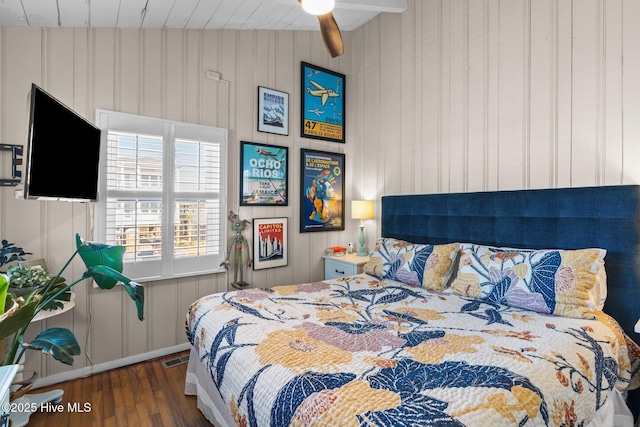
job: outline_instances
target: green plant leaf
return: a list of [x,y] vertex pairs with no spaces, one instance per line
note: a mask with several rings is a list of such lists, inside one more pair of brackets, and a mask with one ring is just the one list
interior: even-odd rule
[[89,277],[93,278],[101,289],[111,289],[119,282],[127,282],[131,280],[126,277],[119,272],[106,265],[96,265],[88,267],[85,273],[85,277]]
[[44,353],[52,355],[57,360],[68,365],[73,365],[73,356],[81,354],[80,347],[74,334],[69,330],[65,328],[51,328],[40,332],[32,342],[24,345],[26,348],[40,350]]
[[135,282],[130,281],[129,283],[123,282],[123,285],[130,296],[135,302],[137,309],[137,313],[139,320],[144,320],[144,290],[143,286]]
[[23,255],[31,255],[31,253],[26,252],[20,247],[15,246],[15,243],[10,243],[4,238],[1,242],[2,246],[0,248],[0,266],[1,266],[14,261],[24,261]]
[[33,317],[38,300],[39,299],[33,299],[25,304],[23,299],[15,300],[9,295],[6,301],[8,309],[0,318],[0,340],[5,338],[17,332],[21,328],[29,323]]
[[[106,266],[120,273],[123,271],[123,257],[125,252],[125,248],[121,246],[115,246],[103,244],[84,242],[81,237],[77,233],[76,240],[78,252],[82,259],[88,269],[98,266]],[[119,280],[110,275],[101,275],[93,278],[101,289],[112,289]]]
[[[144,305],[144,289],[142,285],[132,281],[125,276],[107,266],[101,265],[100,265],[86,269],[85,276],[94,278],[98,284],[98,286],[104,289],[111,289],[116,283],[121,282],[129,295],[136,303],[138,318],[143,321],[144,317],[143,313]],[[108,277],[112,279],[111,281],[102,280],[98,281],[98,277]],[[105,284],[111,286],[105,288]]]
[[1,316],[4,312],[5,308],[5,302],[7,294],[7,290],[10,282],[8,276],[4,274],[0,274],[0,314]]

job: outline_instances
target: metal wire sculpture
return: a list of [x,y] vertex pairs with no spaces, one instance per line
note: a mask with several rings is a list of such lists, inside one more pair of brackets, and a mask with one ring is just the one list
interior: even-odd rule
[[[222,266],[228,271],[231,264],[230,260],[232,249],[233,253],[234,281],[230,284],[237,289],[242,289],[250,285],[243,280],[243,249],[246,249],[247,255],[247,267],[252,267],[252,261],[250,247],[245,237],[241,234],[251,222],[247,220],[241,220],[233,211],[229,211],[228,219],[232,224],[232,229],[235,233],[228,243],[226,259],[219,265]],[[238,274],[239,273],[240,278],[238,281]]]

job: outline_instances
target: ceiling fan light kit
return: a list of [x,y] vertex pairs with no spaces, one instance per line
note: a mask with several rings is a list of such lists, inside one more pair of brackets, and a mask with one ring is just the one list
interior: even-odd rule
[[335,0],[297,0],[306,12],[317,16],[319,23],[321,35],[328,52],[332,58],[342,55],[344,50],[343,42],[340,30],[331,11],[332,11],[335,5]]
[[335,0],[302,0],[301,3],[303,8],[307,13],[315,15],[323,15],[330,12],[334,9],[335,5]]

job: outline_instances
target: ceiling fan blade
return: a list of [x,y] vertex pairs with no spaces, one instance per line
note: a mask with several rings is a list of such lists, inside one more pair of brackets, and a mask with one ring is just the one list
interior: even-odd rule
[[332,58],[342,55],[344,50],[341,33],[336,21],[331,12],[323,15],[317,15],[318,21],[319,21],[321,34],[325,45]]

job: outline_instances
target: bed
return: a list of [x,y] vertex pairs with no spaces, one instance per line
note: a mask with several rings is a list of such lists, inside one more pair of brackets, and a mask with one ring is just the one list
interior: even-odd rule
[[382,237],[375,243],[365,274],[331,280],[261,289],[248,289],[205,296],[192,304],[187,314],[186,333],[192,345],[184,393],[197,395],[198,407],[214,425],[223,426],[328,426],[519,425],[632,426],[634,420],[624,400],[638,387],[639,351],[632,339],[635,322],[639,319],[638,232],[640,186],[609,186],[601,187],[425,195],[387,196],[382,198]]

